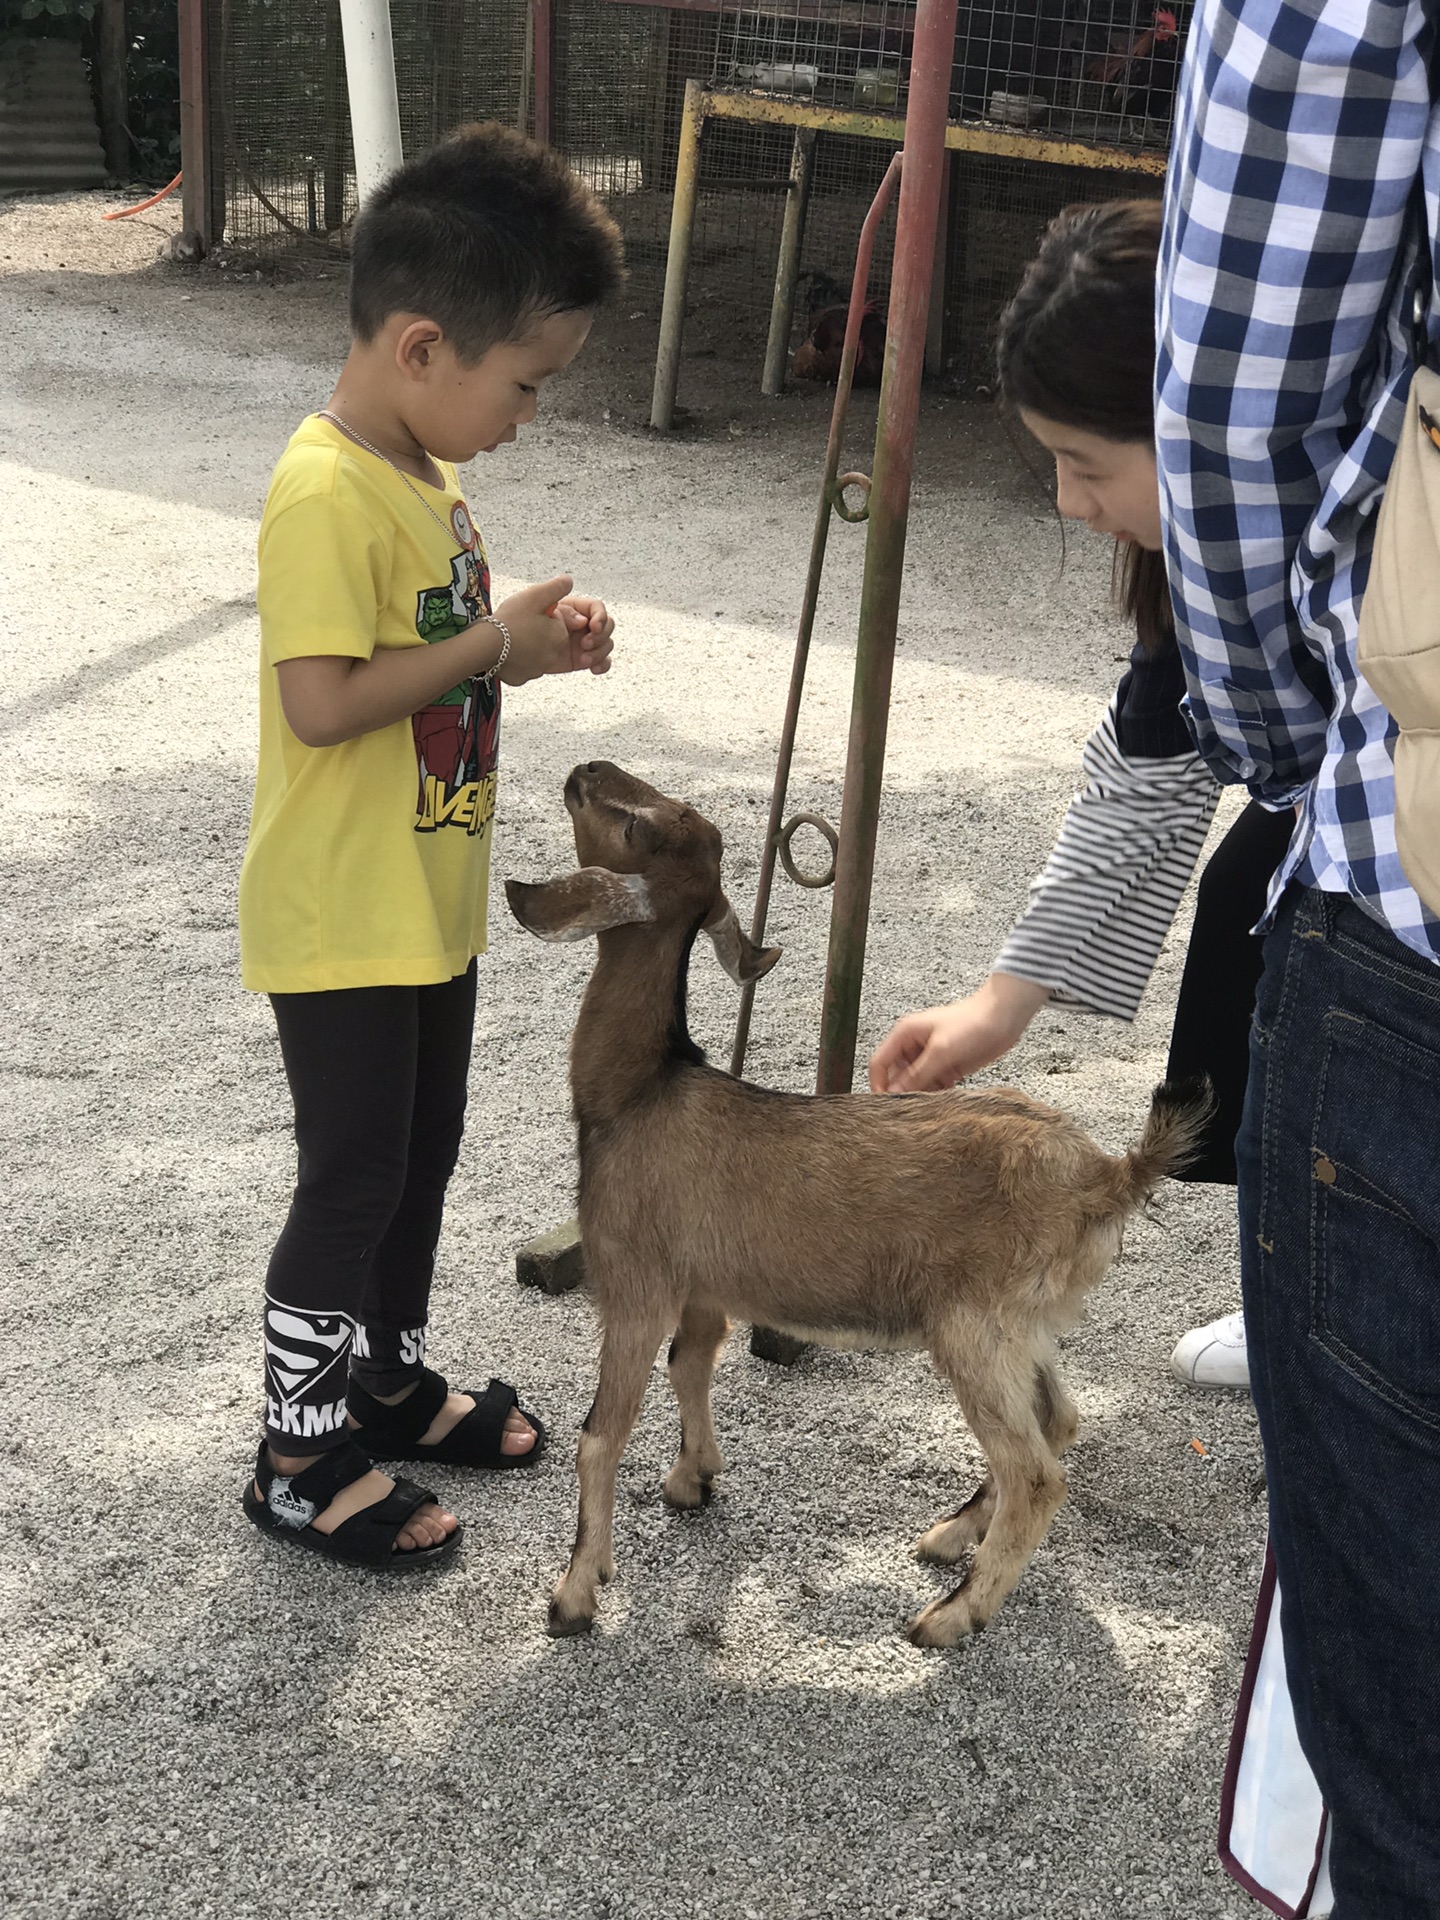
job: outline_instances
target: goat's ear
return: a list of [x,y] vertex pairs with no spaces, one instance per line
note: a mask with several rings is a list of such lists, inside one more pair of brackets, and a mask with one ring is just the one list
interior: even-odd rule
[[734,909],[722,893],[703,926],[703,930],[709,934],[722,967],[736,983],[742,986],[756,981],[769,971],[781,957],[782,948],[777,947],[757,948],[741,928]]
[[543,940],[560,943],[577,941],[621,925],[648,922],[654,918],[646,878],[637,874],[623,874],[599,867],[587,867],[548,882],[532,884],[509,880],[504,884],[511,911],[523,927]]

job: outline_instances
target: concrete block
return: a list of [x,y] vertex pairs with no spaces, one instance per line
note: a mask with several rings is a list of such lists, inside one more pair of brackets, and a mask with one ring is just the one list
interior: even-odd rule
[[793,1366],[809,1349],[809,1344],[774,1329],[756,1326],[751,1330],[750,1349],[753,1356],[764,1361],[783,1366]]
[[519,1250],[516,1261],[517,1281],[522,1285],[536,1288],[548,1295],[557,1295],[579,1288],[584,1282],[583,1254],[578,1221],[572,1218],[560,1226],[534,1239]]

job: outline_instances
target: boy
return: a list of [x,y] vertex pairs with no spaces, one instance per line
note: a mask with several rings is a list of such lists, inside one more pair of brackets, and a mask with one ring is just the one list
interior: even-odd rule
[[253,819],[239,894],[244,985],[271,995],[296,1116],[299,1184],[268,1269],[265,1317],[266,1437],[243,1503],[250,1519],[276,1539],[335,1560],[395,1571],[448,1558],[460,1543],[459,1521],[423,1488],[372,1469],[371,1458],[506,1468],[534,1463],[545,1431],[499,1380],[478,1396],[456,1393],[423,1362],[428,1296],[445,1192],[462,1135],[479,951],[483,951],[502,683],[513,687],[546,673],[608,670],[613,624],[604,606],[558,576],[491,609],[487,560],[459,487],[455,466],[508,443],[535,417],[537,389],[579,352],[595,309],[623,277],[620,235],[597,201],[557,157],[507,129],[471,126],[398,170],[365,205],[354,234],[350,300],[352,346],[328,407],[300,425],[275,470],[260,533],[261,741]]

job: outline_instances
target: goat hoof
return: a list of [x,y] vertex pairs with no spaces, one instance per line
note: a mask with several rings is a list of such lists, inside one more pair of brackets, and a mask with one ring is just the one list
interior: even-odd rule
[[915,1557],[924,1564],[954,1565],[962,1559],[971,1542],[967,1540],[957,1540],[950,1536],[946,1523],[942,1523],[920,1538],[915,1547]]
[[906,1636],[915,1646],[925,1649],[951,1649],[964,1639],[983,1630],[985,1623],[972,1620],[967,1606],[952,1599],[934,1603],[910,1620],[906,1628]]
[[704,1476],[695,1482],[684,1481],[672,1485],[672,1479],[668,1477],[662,1488],[662,1497],[667,1505],[677,1512],[695,1512],[708,1505],[713,1497],[713,1488],[709,1476]]
[[583,1614],[566,1616],[552,1601],[547,1616],[547,1634],[553,1638],[578,1637],[589,1633],[593,1625],[593,1616]]

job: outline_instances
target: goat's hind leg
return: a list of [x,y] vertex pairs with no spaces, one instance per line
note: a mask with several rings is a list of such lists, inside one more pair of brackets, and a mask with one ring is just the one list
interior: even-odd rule
[[951,1514],[934,1524],[917,1542],[915,1551],[918,1558],[927,1562],[949,1565],[956,1564],[970,1548],[977,1546],[984,1538],[992,1521],[997,1499],[994,1477],[988,1471],[980,1486],[973,1495]]
[[995,1489],[994,1511],[966,1579],[953,1593],[923,1610],[910,1624],[910,1639],[922,1646],[945,1647],[985,1627],[1018,1581],[1065,1496],[1065,1473],[1057,1457],[1060,1442],[1073,1438],[1073,1408],[1046,1364],[1038,1365],[1029,1343],[1017,1341],[1005,1347],[957,1341],[937,1349],[936,1356],[953,1385],[968,1420],[989,1461]]
[[681,1510],[695,1510],[709,1501],[713,1477],[726,1467],[713,1426],[711,1386],[715,1366],[729,1327],[726,1317],[717,1307],[688,1300],[669,1351],[668,1371],[679,1409],[681,1428],[681,1451],[664,1484],[663,1497],[671,1507]]
[[557,1637],[587,1632],[598,1608],[598,1587],[614,1578],[613,1524],[617,1468],[641,1407],[654,1360],[665,1331],[664,1321],[648,1320],[640,1325],[608,1326],[603,1337],[597,1393],[583,1424],[578,1450],[579,1512],[572,1558],[550,1601],[547,1630]]
[[[968,1550],[983,1541],[993,1519],[997,1498],[994,1476],[988,1472],[978,1489],[961,1507],[931,1527],[916,1545],[917,1558],[931,1563],[957,1564]],[[1078,1432],[1078,1414],[1051,1361],[1039,1362],[1035,1378],[1035,1411],[1053,1453],[1059,1458],[1073,1444]]]
[[1079,1416],[1077,1407],[1065,1387],[1052,1360],[1046,1359],[1037,1364],[1035,1383],[1035,1407],[1037,1417],[1055,1456],[1058,1460],[1076,1441],[1079,1431]]

